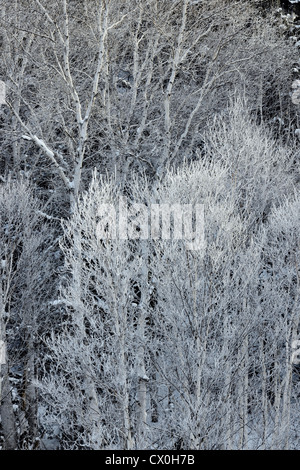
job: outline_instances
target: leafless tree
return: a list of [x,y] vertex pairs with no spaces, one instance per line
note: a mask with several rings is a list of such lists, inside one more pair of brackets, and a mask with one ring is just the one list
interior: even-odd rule
[[[46,234],[44,225],[45,221],[38,202],[34,199],[27,184],[22,182],[18,183],[11,181],[0,187],[0,248],[1,270],[1,339],[5,345],[6,352],[5,363],[1,365],[2,392],[1,397],[1,421],[4,438],[4,447],[8,449],[15,449],[24,445],[33,446],[37,435],[37,420],[38,402],[34,382],[36,378],[39,346],[39,329],[42,322],[42,313],[47,297],[50,293],[49,284],[51,277],[50,260],[47,255],[47,249],[50,254],[52,241],[48,238],[51,233],[48,227]],[[19,437],[25,440],[19,442]]]
[[[282,281],[282,293],[274,268],[266,267],[276,258],[279,267],[283,264],[290,241],[286,240],[282,246],[276,234],[289,215],[285,217],[279,229],[275,229],[274,215],[285,211],[283,203],[295,181],[285,168],[290,157],[283,147],[275,146],[274,141],[246,113],[239,99],[213,126],[205,141],[207,155],[191,165],[186,163],[176,170],[170,170],[162,180],[153,185],[146,179],[133,182],[127,208],[119,205],[122,192],[114,180],[95,178],[88,192],[81,198],[72,218],[65,226],[64,252],[70,277],[66,279],[61,298],[68,319],[62,333],[57,333],[49,343],[53,366],[41,387],[51,409],[50,419],[56,418],[64,447],[71,438],[76,449],[80,444],[88,448],[151,448],[155,443],[160,448],[215,449],[277,448],[288,447],[290,402],[292,396],[290,355],[290,340],[295,337],[297,328],[293,322],[297,284],[290,269],[290,288]],[[192,251],[184,240],[153,238],[142,224],[152,204],[170,207],[205,204],[205,248]],[[126,210],[134,223],[129,239],[121,239],[114,216],[125,217]],[[293,306],[288,319],[282,312],[289,301]],[[65,430],[73,423],[72,438]]]
[[267,87],[278,90],[281,102],[280,118],[285,120],[285,98],[288,94],[288,64],[294,61],[293,49],[285,46],[276,29],[259,18],[255,9],[246,3],[211,0],[205,3],[186,0],[159,2],[155,0],[139,2],[126,1],[121,3],[114,0],[82,2],[64,0],[58,5],[36,0],[32,2],[3,3],[2,24],[4,48],[2,53],[3,73],[8,92],[8,107],[5,112],[6,128],[5,149],[13,148],[14,162],[22,162],[21,168],[49,189],[61,189],[73,207],[82,186],[87,188],[93,167],[116,173],[119,183],[124,185],[133,170],[145,170],[151,174],[163,173],[167,165],[181,161],[183,155],[192,158],[202,141],[201,134],[208,117],[227,106],[228,96],[237,87],[246,91],[254,110],[260,111],[268,107]]

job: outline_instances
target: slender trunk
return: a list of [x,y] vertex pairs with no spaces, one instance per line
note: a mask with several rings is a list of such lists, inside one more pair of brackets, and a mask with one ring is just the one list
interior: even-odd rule
[[[128,291],[128,279],[122,279],[120,274],[115,275],[111,272],[109,275],[109,283],[111,287],[111,311],[114,317],[114,323],[115,335],[117,339],[116,349],[117,353],[116,364],[117,362],[116,372],[116,376],[119,401],[122,413],[123,421],[122,426],[120,430],[122,435],[122,446],[123,450],[130,450],[134,449],[134,439],[132,433],[132,427],[130,409],[130,395],[128,375],[127,346],[128,319],[127,316],[128,314],[126,306],[126,294]],[[126,248],[127,240],[120,241],[120,253],[126,253]]]
[[134,447],[134,440],[132,436],[131,423],[129,408],[129,393],[127,379],[126,369],[125,346],[125,335],[124,330],[121,334],[121,338],[120,345],[121,345],[120,354],[119,371],[120,381],[123,390],[122,397],[123,424],[123,446],[124,450],[132,450]]
[[241,355],[239,363],[240,363],[241,372],[238,387],[239,391],[238,395],[239,403],[239,407],[240,423],[239,427],[240,431],[239,448],[241,450],[247,449],[248,442],[247,441],[247,435],[248,413],[248,338],[247,335],[241,347]]
[[263,338],[260,338],[260,361],[262,369],[261,388],[262,386],[262,414],[263,424],[262,445],[262,449],[267,450],[267,436],[269,424],[268,408],[267,387],[268,382],[266,365],[265,361],[264,344]]
[[[20,141],[19,139],[15,139],[14,138],[12,146],[13,160],[14,171],[18,171],[20,166]],[[12,117],[12,128],[15,134],[17,135],[20,127],[20,125],[18,121],[15,116],[14,114]],[[14,100],[13,106],[16,111],[17,114],[19,114],[20,108],[20,100],[19,98]]]
[[[88,354],[82,361],[82,370],[84,379],[87,402],[86,418],[88,423],[90,438],[90,444],[93,450],[101,450],[102,444],[102,435],[100,423],[101,418],[101,414],[99,406],[98,397],[95,383],[93,379],[93,364]],[[74,233],[74,241],[76,253],[76,257],[73,268],[73,277],[75,317],[75,321],[78,328],[78,333],[81,344],[85,344],[88,340],[85,327],[84,308],[82,304],[82,285],[81,281],[82,277],[82,260],[81,235],[77,232],[77,228],[75,226]]]
[[274,405],[275,416],[274,425],[273,437],[271,447],[272,451],[278,449],[279,436],[280,430],[280,422],[281,414],[280,410],[281,398],[281,389],[282,389],[280,381],[279,368],[279,363],[278,365],[277,359],[274,364],[274,392],[275,396]]
[[28,425],[28,432],[29,438],[31,443],[33,443],[36,437],[37,433],[37,403],[36,388],[34,384],[35,376],[35,357],[33,341],[32,335],[29,335],[27,343],[27,356],[25,368],[24,373],[24,378],[25,378],[23,386],[24,387],[23,394],[23,409],[25,413],[25,420]]
[[[228,341],[228,339],[225,335],[222,357],[226,358],[224,368],[224,400],[222,413],[223,415],[223,420],[224,420],[222,425],[223,429],[223,438],[222,447],[224,450],[228,450],[232,449],[232,438],[231,425],[232,409],[231,378],[231,370],[230,351]],[[224,331],[226,335],[227,326],[228,325],[224,324]]]
[[0,282],[0,344],[3,354],[0,361],[0,395],[1,403],[0,410],[2,429],[4,440],[4,448],[7,450],[17,450],[17,434],[11,394],[11,386],[9,380],[9,369],[7,359],[4,354],[6,345],[6,330],[4,318],[4,305],[2,295],[2,287]]
[[4,439],[4,446],[5,450],[17,450],[17,437],[15,419],[13,408],[11,392],[11,386],[9,382],[9,368],[7,363],[1,365],[2,394],[1,409],[1,418],[2,428]]
[[188,4],[188,0],[184,0],[183,5],[182,13],[181,26],[179,31],[177,43],[172,64],[170,76],[165,93],[164,108],[164,148],[162,161],[161,166],[167,163],[169,156],[170,152],[171,140],[171,118],[170,111],[171,97],[175,81],[176,76],[181,59],[182,47],[183,39],[186,26],[186,21]]
[[142,241],[142,255],[143,259],[142,278],[142,287],[139,318],[138,320],[137,341],[138,339],[137,360],[138,390],[137,397],[138,408],[137,411],[137,446],[139,450],[147,448],[146,425],[147,427],[147,383],[149,379],[146,375],[145,360],[145,329],[146,313],[149,308],[149,294],[148,271],[148,250],[147,241]]

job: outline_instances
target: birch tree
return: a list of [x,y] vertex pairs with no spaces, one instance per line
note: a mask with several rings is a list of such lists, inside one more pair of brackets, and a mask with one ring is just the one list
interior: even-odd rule
[[[114,180],[95,178],[88,192],[84,194],[71,220],[64,225],[65,240],[62,246],[66,261],[66,277],[61,290],[62,322],[48,342],[50,365],[40,386],[49,411],[46,422],[58,423],[62,448],[72,447],[139,449],[152,447],[186,449],[243,449],[288,447],[291,433],[292,366],[289,362],[290,342],[297,336],[294,318],[297,282],[286,251],[293,241],[285,235],[279,237],[288,216],[297,223],[297,218],[287,215],[277,230],[276,221],[284,211],[296,210],[297,202],[286,210],[282,202],[296,183],[289,153],[247,115],[245,106],[238,99],[225,115],[220,115],[205,138],[206,154],[191,165],[186,163],[177,169],[167,171],[166,176],[153,184],[145,177],[132,182],[127,206],[119,203],[124,195]],[[205,249],[191,250],[184,239],[163,238],[144,227],[144,222],[157,204],[170,210],[176,206],[204,204]],[[126,237],[116,222],[119,217],[133,221]],[[288,279],[278,278],[277,272],[286,263],[290,265]],[[171,213],[170,230],[174,234],[175,215]],[[158,219],[158,233],[166,221]],[[279,262],[274,272],[274,258]]]
[[[296,409],[295,365],[290,361],[291,345],[298,335],[297,302],[297,198],[290,197],[291,189],[298,187],[296,155],[281,141],[275,140],[265,121],[274,117],[284,125],[288,118],[289,65],[294,59],[291,48],[284,46],[276,28],[259,20],[246,2],[134,1],[119,2],[112,0],[44,2],[2,2],[1,29],[4,44],[0,69],[7,86],[7,106],[1,108],[2,148],[6,159],[3,182],[14,166],[35,182],[48,208],[67,218],[62,227],[59,253],[46,222],[58,220],[43,212],[23,183],[2,185],[0,195],[1,236],[0,243],[1,266],[0,343],[8,351],[5,363],[1,365],[1,424],[6,448],[33,448],[39,434],[55,431],[60,449],[206,449],[289,448]],[[191,251],[184,239],[160,239],[148,231],[144,223],[153,204],[165,207],[205,204],[205,248]],[[58,280],[51,279],[53,258],[64,256],[65,264],[57,270]],[[229,99],[232,93],[240,94],[248,99]],[[95,166],[103,176],[90,178]],[[176,214],[172,216],[171,231],[175,231]],[[53,297],[58,281],[60,296]],[[115,216],[124,222],[116,226]],[[126,217],[134,222],[127,228]]]
[[[64,224],[64,240],[62,247],[66,261],[66,280],[62,283],[61,300],[64,322],[48,341],[48,353],[51,360],[51,373],[47,372],[40,386],[51,413],[48,420],[56,422],[60,430],[61,446],[69,445],[68,439],[72,441],[74,448],[84,447],[91,449],[119,448],[127,450],[146,447],[146,436],[145,383],[147,379],[144,354],[145,331],[145,294],[138,300],[135,287],[145,282],[144,260],[127,239],[114,238],[115,222],[113,215],[119,208],[118,191],[112,181],[94,179],[90,189],[81,199],[71,220]],[[109,232],[105,234],[106,221]]]
[[165,447],[170,442],[185,449],[229,448],[236,437],[234,429],[239,398],[235,388],[235,376],[242,371],[235,362],[239,351],[253,326],[245,317],[241,318],[243,299],[240,294],[242,290],[252,289],[251,282],[256,273],[257,260],[249,263],[249,254],[246,246],[246,235],[241,219],[235,211],[235,194],[228,191],[228,168],[216,165],[210,165],[206,162],[199,162],[189,169],[184,168],[167,175],[159,198],[162,203],[174,204],[201,203],[205,205],[205,250],[189,251],[184,241],[168,240],[155,242],[151,268],[155,274],[155,283],[157,287],[157,310],[153,316],[153,352],[152,356],[153,366],[156,370],[157,390],[154,396],[159,405],[159,417],[157,428],[164,429],[160,434],[160,446]]
[[[253,447],[277,448],[288,445],[291,390],[290,338],[292,333],[291,319],[283,318],[284,304],[295,303],[290,288],[285,288],[285,296],[279,293],[282,298],[282,307],[275,310],[266,305],[279,305],[272,293],[275,288],[280,292],[279,283],[265,263],[270,263],[268,253],[272,253],[275,244],[281,254],[292,242],[287,241],[284,249],[275,234],[282,231],[286,221],[286,216],[276,229],[272,213],[284,213],[282,203],[296,183],[293,174],[294,161],[287,148],[281,146],[269,135],[256,125],[238,100],[224,115],[217,117],[205,140],[206,156],[190,167],[184,166],[169,173],[152,197],[167,204],[205,203],[205,253],[189,251],[183,242],[154,242],[151,269],[154,273],[157,290],[157,310],[154,315],[153,342],[150,347],[157,382],[153,397],[159,405],[159,429],[167,422],[165,434],[160,432],[161,446],[173,439],[174,445],[190,448],[244,448]],[[268,238],[263,234],[266,222],[268,227]],[[275,236],[276,242],[271,248],[269,240]],[[272,426],[273,415],[277,416],[276,427]],[[279,266],[284,259],[279,255]]]
[[[29,448],[35,444],[38,437],[38,400],[34,383],[37,374],[38,354],[38,339],[39,329],[43,321],[41,312],[51,291],[48,284],[51,277],[51,268],[46,252],[48,237],[45,233],[39,204],[33,197],[27,184],[23,183],[9,182],[0,187],[0,208],[1,228],[0,245],[1,267],[1,339],[4,343],[6,352],[5,363],[1,365],[1,422],[4,439],[4,445],[5,449]],[[51,253],[51,241],[47,252]],[[48,235],[52,234],[48,227]]]
[[271,207],[280,204],[285,195],[289,194],[296,182],[295,173],[297,166],[294,157],[293,149],[274,139],[269,128],[263,125],[258,126],[249,111],[249,103],[240,97],[232,100],[226,112],[216,114],[204,136],[205,150],[212,160],[222,162],[230,167],[231,181],[232,186],[237,193],[237,203],[239,212],[245,224],[250,224],[248,228],[249,234],[256,232],[260,225],[267,220]]
[[[217,110],[226,106],[228,95],[237,87],[246,91],[254,109],[259,110],[267,107],[265,92],[257,89],[258,84],[264,90],[267,83],[272,84],[276,78],[283,114],[285,92],[287,94],[288,64],[293,62],[293,50],[284,46],[275,29],[260,21],[254,9],[240,2],[210,1],[205,3],[186,0],[170,1],[117,2],[113,0],[89,2],[77,2],[61,1],[57,7],[52,3],[36,0],[32,3],[20,2],[4,6],[2,18],[2,26],[5,45],[3,52],[3,77],[7,83],[9,108],[5,110],[6,150],[15,145],[15,160],[21,160],[21,169],[46,190],[46,198],[53,189],[59,205],[64,206],[67,198],[73,207],[81,188],[87,188],[93,167],[117,174],[118,182],[124,186],[133,171],[145,171],[153,175],[163,173],[167,164],[180,162],[183,154],[188,158],[194,158],[197,147],[202,144],[202,130],[206,125],[207,118]],[[13,133],[10,129],[9,115],[13,120]],[[280,61],[280,69],[274,70],[274,64]],[[18,13],[15,20],[13,7]]]
[[[33,13],[34,23],[32,23],[30,14],[25,14],[25,26],[14,25],[15,29],[33,28],[27,39],[30,43],[34,37],[42,48],[36,58],[33,50],[28,47],[24,66],[34,78],[35,96],[34,100],[27,98],[20,84],[16,83],[13,76],[9,76],[11,88],[31,117],[30,123],[9,100],[8,102],[10,109],[21,127],[23,134],[23,139],[34,144],[41,153],[55,169],[70,197],[70,202],[72,207],[77,197],[80,186],[82,168],[88,136],[88,128],[96,97],[99,91],[99,84],[100,76],[103,71],[105,59],[105,50],[108,31],[115,26],[109,19],[110,1],[92,3],[89,12],[86,5],[79,2],[75,5],[70,5],[67,0],[61,2],[58,12],[53,5],[44,6],[43,2],[36,0]],[[92,69],[85,72],[89,80],[77,83],[75,70],[81,61],[79,56],[75,61],[78,35],[80,22],[74,13],[80,7],[84,10],[85,18],[89,15],[95,16],[96,20],[93,24],[91,34],[93,41],[92,53],[95,52],[95,57],[88,63],[84,66]],[[53,142],[48,141],[54,138],[48,134],[48,121],[44,113],[40,122],[39,117],[41,109],[43,114],[49,96],[53,100],[50,106],[50,119],[54,120],[54,131],[64,135],[65,143],[63,150]],[[37,94],[37,82],[39,75],[36,65],[41,67],[44,72],[50,72],[47,95],[44,90]],[[60,106],[55,96],[57,88],[61,100]],[[116,19],[117,24],[125,19],[121,16]],[[21,12],[25,5],[17,5]],[[64,109],[59,108],[64,101]],[[13,72],[10,68],[7,73]],[[62,97],[65,92],[66,99]],[[67,150],[70,155],[65,155]]]
[[281,206],[272,210],[269,221],[262,236],[263,242],[263,254],[264,266],[261,278],[262,289],[261,296],[262,308],[271,314],[266,324],[263,354],[269,371],[269,385],[273,395],[274,405],[273,432],[269,447],[287,449],[292,445],[295,438],[293,429],[295,425],[293,421],[297,406],[298,383],[299,379],[297,367],[293,362],[293,340],[298,342],[299,332],[299,315],[298,311],[299,295],[299,263],[298,256],[299,234],[299,203],[297,194],[291,195],[283,200]]

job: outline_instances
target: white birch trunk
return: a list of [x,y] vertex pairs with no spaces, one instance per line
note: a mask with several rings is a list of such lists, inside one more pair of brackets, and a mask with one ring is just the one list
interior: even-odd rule
[[148,255],[149,257],[147,241],[142,240],[142,254],[143,262],[142,271],[141,294],[137,334],[138,347],[137,350],[137,376],[138,380],[137,407],[137,448],[142,450],[147,448],[147,433],[146,429],[147,425],[147,383],[149,379],[146,375],[145,362],[145,344],[146,340],[145,333],[145,324],[147,311],[149,310],[149,294],[148,271]]

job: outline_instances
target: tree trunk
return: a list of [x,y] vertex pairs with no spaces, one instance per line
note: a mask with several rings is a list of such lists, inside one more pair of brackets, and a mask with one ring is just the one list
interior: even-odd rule
[[1,419],[2,427],[4,438],[4,446],[5,450],[17,450],[17,438],[15,421],[15,417],[13,409],[12,399],[11,394],[11,386],[9,382],[9,369],[7,363],[1,365],[2,398],[1,403]]

